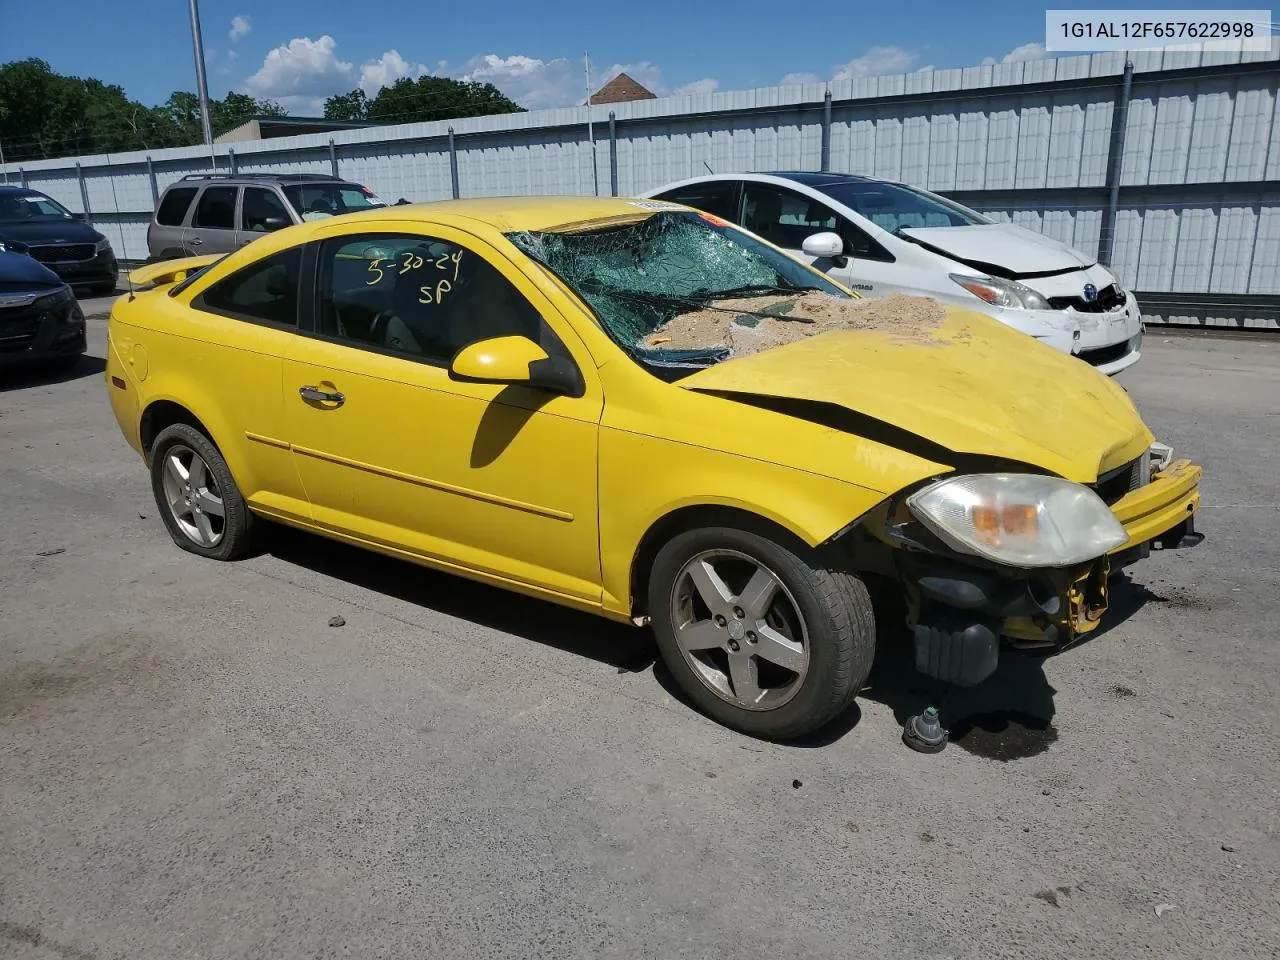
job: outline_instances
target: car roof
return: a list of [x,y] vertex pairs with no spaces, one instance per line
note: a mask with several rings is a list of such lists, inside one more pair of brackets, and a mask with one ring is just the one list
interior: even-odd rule
[[876,178],[858,175],[837,173],[820,173],[800,171],[767,171],[760,174],[789,180],[819,189],[824,186],[853,182],[885,182]]
[[273,183],[280,184],[325,183],[355,183],[347,179],[326,174],[300,173],[283,173],[279,174],[265,173],[202,173],[187,175],[169,185],[166,189],[171,189],[178,186],[192,186],[208,183],[214,183],[226,185]]
[[558,196],[535,196],[531,197],[497,197],[451,200],[386,206],[345,214],[340,218],[311,221],[316,228],[336,222],[351,224],[367,221],[432,222],[464,226],[463,221],[479,222],[504,233],[549,230],[567,225],[614,218],[638,216],[664,208],[683,209],[680,205],[632,198]]
[[0,194],[7,195],[29,195],[36,194],[43,195],[34,189],[20,185],[10,184],[0,184]]

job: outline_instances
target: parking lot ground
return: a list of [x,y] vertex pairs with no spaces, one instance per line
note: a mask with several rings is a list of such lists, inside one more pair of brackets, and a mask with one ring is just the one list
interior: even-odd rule
[[1110,628],[1083,646],[1046,663],[1007,656],[998,675],[954,705],[957,742],[937,757],[914,754],[900,743],[900,717],[919,701],[910,686],[883,669],[848,718],[801,746],[765,744],[717,727],[674,697],[644,633],[295,534],[277,536],[268,554],[230,565],[204,561],[174,548],[157,517],[145,471],[120,437],[103,395],[103,322],[92,321],[89,356],[71,378],[11,382],[0,394],[0,958],[561,958],[974,958],[1274,958],[1280,939],[1280,643],[1280,343],[1149,335],[1143,362],[1122,378],[1160,439],[1205,464],[1202,546],[1153,556],[1116,589]]

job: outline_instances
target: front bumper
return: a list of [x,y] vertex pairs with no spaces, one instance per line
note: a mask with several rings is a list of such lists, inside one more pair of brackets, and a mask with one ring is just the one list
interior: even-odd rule
[[917,668],[928,676],[959,685],[975,685],[995,671],[1001,641],[1019,649],[1053,653],[1067,649],[1098,628],[1109,605],[1109,584],[1112,573],[1147,556],[1151,550],[1193,546],[1202,539],[1195,531],[1194,516],[1199,507],[1201,468],[1187,460],[1156,464],[1150,480],[1112,504],[1112,510],[1129,535],[1129,541],[1106,556],[1074,568],[1026,571],[976,564],[965,558],[902,552],[898,569],[907,590],[909,624],[914,630]]
[[0,367],[16,366],[80,354],[86,350],[86,330],[84,316],[76,302],[72,300],[53,309],[44,309],[34,306],[0,312]]
[[75,288],[104,286],[109,283],[114,287],[118,279],[119,269],[118,262],[112,250],[108,249],[88,259],[61,261],[56,260],[44,261],[44,265],[55,272],[63,282]]
[[1005,324],[1028,333],[1046,345],[1077,357],[1105,375],[1112,376],[1138,363],[1143,334],[1140,310],[1133,295],[1126,292],[1124,305],[1119,309],[1104,313],[1088,313],[1073,309],[1041,311],[988,308],[985,312]]

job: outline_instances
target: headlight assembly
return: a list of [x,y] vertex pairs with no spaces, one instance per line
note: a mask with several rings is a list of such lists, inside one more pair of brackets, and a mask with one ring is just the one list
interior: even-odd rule
[[1087,486],[1054,477],[1026,474],[973,474],[944,479],[911,495],[906,502],[910,510],[931,531],[956,550],[1014,567],[1067,567],[1102,556],[1126,543],[1129,536],[1105,503]]
[[70,288],[64,286],[63,288],[51,294],[40,297],[34,303],[39,307],[46,310],[53,309],[62,306],[75,300],[74,294]]
[[1025,285],[1011,280],[986,276],[973,276],[962,274],[951,274],[949,278],[980,299],[992,305],[1009,308],[1032,310],[1048,310],[1053,309],[1043,296]]
[[100,240],[96,242],[94,247],[95,255],[110,251],[111,248],[109,240],[104,237]]

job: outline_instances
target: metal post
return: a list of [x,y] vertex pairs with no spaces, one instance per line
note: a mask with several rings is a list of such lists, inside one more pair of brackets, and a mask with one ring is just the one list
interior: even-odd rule
[[610,174],[611,196],[618,197],[618,164],[616,130],[616,119],[614,110],[609,112],[610,164]]
[[330,138],[328,142],[329,156],[332,175],[335,179],[339,177],[339,170],[335,143],[333,138]]
[[91,210],[86,183],[81,165],[78,161],[76,167],[84,214],[87,220],[91,218]]
[[458,168],[455,141],[454,128],[448,127],[448,143],[452,189],[452,197],[457,200],[460,196],[460,192]]
[[229,171],[234,177],[238,172],[238,164],[234,148],[228,148],[228,157]]
[[1113,117],[1106,178],[1108,191],[1100,232],[1098,258],[1101,265],[1110,266],[1113,260],[1116,221],[1118,213],[1120,184],[1127,127],[1127,120],[1134,68],[1132,61],[1126,59],[1120,95]]
[[28,187],[28,181],[27,174],[24,168],[20,167],[19,172],[20,181],[23,187],[26,188]]
[[153,199],[153,207],[158,206],[159,198],[158,186],[154,169],[152,158],[148,155],[146,158],[146,165],[151,194]]
[[821,133],[820,172],[829,172],[830,168],[832,114],[832,96],[829,87],[824,94],[823,115]]
[[205,63],[198,7],[198,0],[189,0],[189,9],[193,39],[198,96],[201,110],[204,142],[211,147],[211,158],[213,141],[205,67]]
[[0,171],[3,175],[3,182],[8,185],[9,179],[7,165],[5,162],[2,143],[0,143]]

